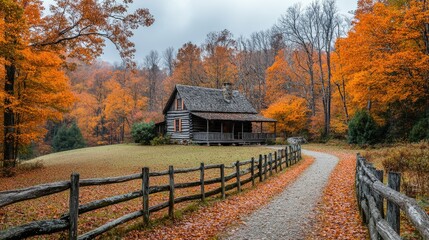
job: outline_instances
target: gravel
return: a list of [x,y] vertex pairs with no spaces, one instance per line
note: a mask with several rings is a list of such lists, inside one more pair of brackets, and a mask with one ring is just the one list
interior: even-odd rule
[[330,174],[338,162],[338,158],[332,155],[306,150],[302,150],[303,154],[315,157],[315,162],[306,170],[302,174],[295,182],[290,185],[279,195],[273,199],[265,206],[243,219],[244,224],[230,230],[223,239],[229,239],[233,240],[242,239],[305,239],[306,234],[311,228],[313,218],[314,214],[312,214],[321,196]]

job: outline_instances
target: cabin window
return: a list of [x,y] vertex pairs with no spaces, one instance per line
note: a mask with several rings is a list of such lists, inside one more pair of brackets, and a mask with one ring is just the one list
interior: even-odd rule
[[176,99],[176,110],[183,110],[184,109],[183,106],[183,102],[181,98],[177,98],[179,99]]
[[174,132],[182,132],[182,120],[181,118],[178,118],[174,119]]

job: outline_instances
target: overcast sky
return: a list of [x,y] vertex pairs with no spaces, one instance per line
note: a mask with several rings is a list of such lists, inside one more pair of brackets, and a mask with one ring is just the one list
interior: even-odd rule
[[[136,45],[136,62],[143,62],[143,58],[152,50],[157,50],[160,54],[167,48],[171,46],[177,51],[183,44],[190,41],[198,45],[204,42],[206,36],[209,32],[227,29],[232,32],[235,38],[242,36],[249,37],[251,33],[271,28],[277,21],[281,15],[285,13],[288,7],[300,2],[304,6],[313,1],[311,0],[305,0],[301,1],[293,0],[134,0],[134,6],[141,8],[148,8],[156,20],[152,26],[138,29],[135,33],[133,40]],[[342,14],[350,16],[348,12],[356,9],[357,0],[337,0],[337,5],[339,10]],[[119,56],[116,51],[112,46],[107,46],[101,60],[107,61],[112,63],[121,61]]]

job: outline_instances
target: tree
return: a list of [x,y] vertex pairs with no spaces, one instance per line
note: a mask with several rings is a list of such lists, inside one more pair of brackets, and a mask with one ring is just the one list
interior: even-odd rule
[[196,86],[200,86],[206,83],[206,78],[204,70],[203,63],[201,59],[201,49],[193,43],[189,42],[182,46],[178,51],[177,58],[175,66],[175,71],[173,77],[177,81],[176,83],[193,85]]
[[233,60],[234,58],[234,54],[235,40],[233,40],[233,34],[226,29],[220,32],[212,32],[207,35],[206,42],[204,45],[205,53],[204,65],[206,73],[208,80],[207,86],[209,87],[220,88],[224,82],[235,82],[236,74],[237,70]]
[[367,145],[375,144],[378,140],[379,132],[378,126],[372,116],[366,110],[357,111],[350,121],[348,127],[348,142],[352,144]]
[[277,128],[281,131],[287,136],[300,133],[308,127],[308,117],[309,111],[305,99],[290,95],[286,95],[279,99],[262,112],[265,117],[273,118],[277,120]]
[[278,27],[283,33],[287,41],[291,43],[293,47],[297,48],[305,54],[305,60],[301,67],[305,70],[309,77],[310,83],[310,108],[313,116],[317,115],[316,114],[316,101],[315,78],[315,41],[316,37],[317,37],[313,31],[312,24],[316,22],[316,19],[311,10],[307,11],[307,16],[305,16],[303,11],[300,5],[298,4],[288,8],[286,14],[280,18],[280,22]]
[[236,42],[236,53],[234,59],[234,64],[237,69],[237,77],[235,84],[236,88],[241,90],[255,107],[259,111],[268,105],[263,101],[266,94],[266,69],[273,64],[275,53],[284,47],[284,40],[281,34],[273,30],[260,31],[252,33],[249,38],[239,37]]
[[342,20],[339,16],[337,10],[334,0],[325,0],[320,4],[318,0],[313,2],[303,10],[300,5],[295,5],[287,10],[287,13],[281,17],[280,21],[279,28],[284,34],[287,40],[292,44],[292,47],[305,54],[301,65],[300,66],[308,74],[310,94],[310,108],[314,118],[317,114],[317,99],[320,94],[321,98],[324,122],[323,127],[323,134],[326,138],[330,134],[331,114],[332,84],[332,68],[331,53],[337,36],[336,34]]
[[161,94],[159,94],[158,90],[161,85],[161,80],[162,74],[161,70],[159,66],[159,63],[161,59],[157,51],[152,51],[145,57],[144,66],[144,70],[146,78],[148,81],[148,87],[149,85],[148,94],[148,98],[149,102],[148,105],[148,109],[149,111],[153,111],[157,110],[155,104],[155,103],[159,102],[157,98]]
[[135,143],[138,143],[146,145],[150,144],[150,141],[156,136],[155,133],[155,124],[152,122],[147,123],[143,122],[139,122],[141,123],[137,123],[133,124],[131,133]]
[[[52,71],[39,72],[48,75],[43,78],[51,78],[53,87],[61,81],[56,81],[61,75],[64,80],[64,74],[59,71],[66,58],[76,58],[89,62],[101,55],[106,40],[111,41],[117,48],[121,56],[127,64],[131,65],[135,50],[134,45],[129,39],[133,35],[132,30],[136,29],[141,26],[150,26],[154,20],[147,9],[137,9],[134,13],[128,14],[129,5],[133,1],[125,0],[121,3],[114,0],[93,1],[79,0],[71,2],[67,0],[58,0],[50,8],[49,13],[43,13],[42,2],[37,0],[21,1],[5,0],[0,3],[0,29],[8,29],[2,32],[0,51],[0,58],[4,60],[3,64],[5,71],[2,90],[4,131],[2,139],[3,145],[3,158],[5,167],[12,167],[16,165],[17,149],[26,140],[22,136],[22,126],[26,124],[26,120],[31,119],[31,109],[22,109],[18,107],[23,95],[31,98],[40,94],[34,87],[39,86],[41,90],[46,90],[45,82],[32,86],[27,85],[28,78],[37,79],[40,74],[30,75],[34,73],[28,70],[32,67],[37,70],[40,65],[50,63],[50,70],[54,70],[54,74],[48,74]],[[53,109],[57,118],[69,107],[71,102],[67,96],[65,103],[60,97],[54,100],[36,102],[38,109]],[[25,128],[28,132],[32,131],[32,137],[39,136],[38,128]],[[43,113],[37,117],[42,120],[52,118],[50,114]],[[39,61],[32,61],[33,56],[38,56]],[[46,60],[50,59],[55,59],[55,64]],[[68,93],[62,89],[61,93]],[[34,94],[30,96],[32,89]]]
[[168,72],[168,76],[170,77],[172,76],[174,71],[175,57],[175,51],[173,47],[168,47],[163,53],[163,62],[165,67],[167,68]]
[[367,109],[378,121],[388,125],[388,136],[395,138],[404,138],[412,127],[412,122],[407,119],[419,116],[427,110],[429,105],[429,55],[428,9],[428,2],[415,0],[410,1],[387,1],[382,3],[370,1],[359,1],[359,7],[352,28],[347,37],[341,40],[339,46],[343,58],[341,62],[344,75],[348,80],[350,103],[354,108]]
[[416,142],[424,140],[429,140],[429,117],[427,116],[423,118],[422,118],[415,124],[411,130],[409,137],[409,140],[412,142]]
[[79,128],[75,122],[73,122],[70,127],[67,127],[67,124],[63,124],[58,130],[53,139],[53,147],[55,152],[57,152],[75,149],[82,148],[86,146],[84,139]]

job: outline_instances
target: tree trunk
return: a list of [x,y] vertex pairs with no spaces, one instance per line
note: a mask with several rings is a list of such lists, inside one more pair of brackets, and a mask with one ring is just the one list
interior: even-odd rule
[[17,150],[15,146],[16,139],[15,132],[15,118],[13,110],[10,105],[12,104],[11,100],[9,96],[13,96],[14,94],[14,88],[16,68],[13,64],[5,66],[6,70],[6,79],[4,88],[6,93],[10,95],[5,98],[4,103],[5,106],[4,111],[4,141],[3,150],[4,156],[3,154],[4,165],[2,165],[6,168],[15,167],[16,165],[16,156]]

